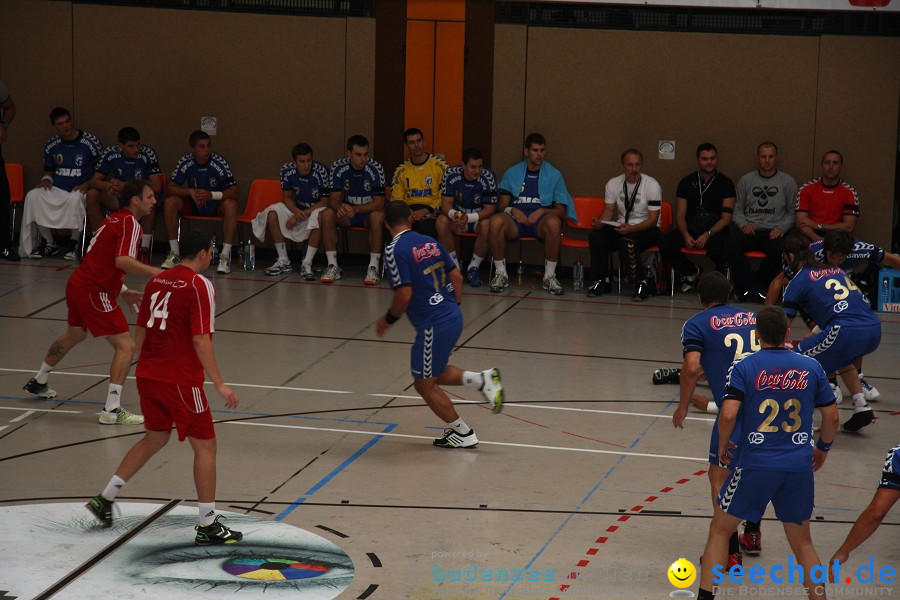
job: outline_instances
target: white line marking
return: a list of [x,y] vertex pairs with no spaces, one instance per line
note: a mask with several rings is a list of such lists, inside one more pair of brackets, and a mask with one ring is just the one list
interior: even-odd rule
[[34,411],[43,412],[65,413],[74,414],[81,414],[82,411],[69,410],[55,409],[23,408],[19,407],[10,407],[0,406],[0,410],[8,410],[27,411],[36,412]]
[[0,430],[2,430],[8,427],[9,426],[0,426]]
[[30,416],[36,412],[33,410],[27,410],[29,411],[25,412],[17,417],[13,418],[10,422],[16,422],[26,418]]
[[[707,463],[708,459],[704,458],[670,455],[604,450],[514,443],[479,440],[479,444],[538,449],[618,455],[651,458],[662,458]],[[305,426],[275,424],[241,421],[216,422],[216,425],[241,425],[267,427],[308,430],[356,434],[375,436],[395,437],[415,439],[434,439],[433,437],[417,435],[375,432],[332,428],[325,428]]]

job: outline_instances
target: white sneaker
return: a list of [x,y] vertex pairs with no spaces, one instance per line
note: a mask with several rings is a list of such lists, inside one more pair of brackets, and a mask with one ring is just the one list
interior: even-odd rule
[[467,434],[460,434],[451,428],[447,428],[444,432],[444,438],[433,439],[433,445],[445,448],[467,448],[477,446],[478,440],[473,429]]
[[499,369],[493,368],[481,372],[484,380],[480,390],[491,406],[492,412],[496,414],[503,411],[504,395]]
[[180,255],[170,251],[160,267],[161,269],[166,270],[171,268],[179,264],[181,260]]
[[364,282],[365,285],[376,285],[379,280],[379,276],[377,267],[370,265],[367,270],[367,273]]
[[509,279],[507,275],[501,273],[497,273],[491,281],[490,286],[490,292],[494,293],[498,293],[505,289],[509,286]]
[[77,246],[78,245],[74,246],[68,251],[64,254],[63,259],[67,261],[77,261],[79,257],[78,252]]
[[834,384],[830,384],[833,392],[836,404],[840,405],[843,400],[843,396],[842,391],[839,385]]
[[231,261],[230,257],[221,256],[216,272],[219,274],[227,274],[231,273]]
[[310,264],[301,263],[300,271],[300,275],[303,280],[308,281],[313,281],[315,278],[315,274]]
[[268,276],[275,276],[291,272],[292,270],[292,266],[289,260],[278,259],[274,264],[264,270],[264,274]]
[[110,425],[138,425],[144,423],[144,416],[132,413],[120,406],[112,411],[101,410],[98,423]]
[[[327,266],[320,279],[320,282],[325,284],[332,283],[337,280],[341,278],[341,269],[336,265],[332,264]],[[366,284],[369,284],[367,277]],[[375,281],[377,284],[377,277]]]
[[564,295],[564,290],[557,278],[555,274],[543,278],[543,289],[549,291],[553,295]]
[[880,392],[873,386],[866,381],[862,374],[859,374],[859,380],[861,384],[864,394],[865,399],[867,402],[876,400],[880,398]]

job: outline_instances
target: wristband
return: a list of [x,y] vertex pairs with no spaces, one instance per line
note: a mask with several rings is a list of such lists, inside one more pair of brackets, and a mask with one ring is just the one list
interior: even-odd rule
[[504,209],[504,212],[509,215],[512,215],[512,212],[513,208],[511,207],[506,207],[508,208]]
[[213,191],[212,193],[211,191],[211,196],[212,200],[221,200],[223,197],[223,193],[220,191]]
[[54,180],[52,176],[48,175],[44,175],[41,179],[42,183],[43,181],[47,181],[51,183],[52,185]]
[[456,218],[456,215],[459,214],[457,210],[452,208],[448,211],[448,215],[451,220]]
[[479,219],[478,213],[468,213],[467,216],[467,223],[472,224],[476,223],[480,220]]
[[389,307],[385,315],[385,318],[386,322],[390,325],[392,325],[399,320],[399,317],[395,317],[391,312]]
[[708,237],[712,237],[713,233],[711,229],[707,231],[707,233]]
[[122,284],[120,292],[120,294],[124,294],[129,288],[124,284]]
[[824,442],[821,438],[816,442],[816,448],[822,451],[827,452],[831,449],[833,442],[829,443]]

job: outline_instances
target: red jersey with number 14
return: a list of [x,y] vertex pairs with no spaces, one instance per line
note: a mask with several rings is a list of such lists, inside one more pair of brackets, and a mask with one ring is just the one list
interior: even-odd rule
[[196,387],[202,386],[205,372],[193,346],[193,335],[213,334],[215,315],[215,289],[210,281],[187,266],[178,265],[153,277],[146,286],[138,318],[138,326],[143,327],[146,333],[136,370],[137,377]]
[[128,209],[122,209],[112,214],[103,221],[95,233],[86,251],[81,264],[71,278],[88,289],[107,292],[111,298],[117,298],[126,276],[125,272],[115,266],[115,259],[120,256],[136,256],[142,232],[140,225]]

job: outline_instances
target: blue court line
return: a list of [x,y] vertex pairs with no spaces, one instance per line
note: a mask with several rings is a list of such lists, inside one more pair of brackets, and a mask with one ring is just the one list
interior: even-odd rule
[[[377,435],[364,445],[331,472],[305,492],[304,496],[298,498],[290,505],[284,509],[281,513],[274,517],[274,521],[281,521],[292,512],[310,496],[323,487],[348,466],[384,437],[383,435]],[[381,433],[387,433],[393,430],[398,424],[389,424]]]
[[24,288],[26,286],[22,285],[20,286],[15,288],[9,291],[2,294],[0,294],[0,298],[1,298],[7,295],[15,292]]
[[[616,469],[628,456],[622,455],[578,504],[575,508],[566,518],[541,547],[535,555],[529,560],[523,569],[529,569],[534,562],[540,557],[547,548],[565,528],[592,496],[611,475]],[[634,448],[640,441],[645,434],[655,425],[657,420],[655,418],[639,435],[629,447],[629,449]],[[517,582],[513,582],[504,590],[497,600],[503,600],[515,586]],[[663,413],[677,400],[678,396],[677,394],[663,407],[659,414]]]

